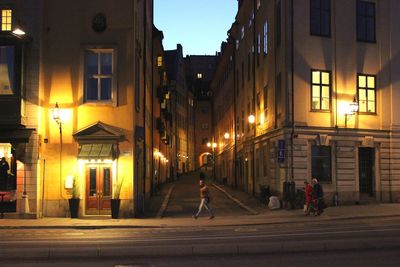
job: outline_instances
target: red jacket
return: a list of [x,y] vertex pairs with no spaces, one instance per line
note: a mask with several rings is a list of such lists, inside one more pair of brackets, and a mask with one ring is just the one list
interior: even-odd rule
[[306,203],[310,203],[312,200],[313,187],[309,184],[308,183],[305,189],[305,197]]

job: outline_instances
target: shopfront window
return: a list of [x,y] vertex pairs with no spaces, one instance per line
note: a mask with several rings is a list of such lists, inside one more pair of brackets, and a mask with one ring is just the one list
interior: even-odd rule
[[4,143],[0,143],[0,190],[15,190],[16,188],[16,162],[14,154],[14,150],[11,145],[12,144]]
[[312,148],[312,178],[316,178],[321,182],[331,182],[331,147],[329,146],[325,146],[313,145]]
[[0,46],[0,95],[12,95],[14,91],[14,82],[15,74],[14,70],[15,62],[15,50],[14,46]]

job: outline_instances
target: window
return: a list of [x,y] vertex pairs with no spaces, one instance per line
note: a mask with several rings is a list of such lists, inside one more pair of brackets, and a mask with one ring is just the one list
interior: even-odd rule
[[162,56],[158,56],[157,59],[157,67],[161,67],[163,64],[163,60]]
[[314,110],[330,110],[330,72],[325,71],[313,70],[312,72],[311,95],[312,101],[312,105],[311,109]]
[[201,126],[202,129],[208,129],[208,123],[202,123]]
[[244,37],[245,31],[244,26],[242,26],[241,31],[241,39],[245,38]]
[[0,22],[1,24],[1,31],[11,31],[12,29],[12,10],[10,9],[2,9],[1,12]]
[[275,27],[276,33],[276,46],[279,47],[281,42],[281,1],[279,1],[277,2],[276,11],[276,23]]
[[197,79],[202,79],[202,73],[197,73]]
[[311,149],[312,155],[312,178],[316,178],[320,182],[331,182],[331,147],[329,146],[321,146],[313,145]]
[[266,56],[268,52],[268,25],[267,21],[265,21],[264,26],[264,33],[263,31],[264,35],[264,56]]
[[376,41],[375,26],[375,3],[371,2],[363,1],[358,0],[360,1],[357,1],[357,40],[359,41],[370,42],[374,42]]
[[251,76],[251,53],[249,50],[248,57],[248,62],[247,75],[248,73],[247,77],[248,82],[249,81]]
[[330,35],[330,0],[310,0],[310,31],[312,35],[326,36],[329,37]]
[[113,49],[90,49],[85,51],[85,101],[107,101],[111,100],[112,95],[113,79]]
[[375,76],[368,75],[364,75],[360,74],[361,75],[358,75],[357,87],[359,110],[359,112],[372,113],[376,113],[376,87]]
[[12,95],[15,90],[14,86],[15,74],[15,61],[15,50],[14,46],[0,46],[0,95]]
[[263,174],[264,176],[268,176],[269,158],[269,143],[266,144],[268,145],[263,146]]
[[202,138],[202,145],[206,145],[208,142],[208,138]]
[[261,4],[261,0],[257,0],[257,10],[260,8]]

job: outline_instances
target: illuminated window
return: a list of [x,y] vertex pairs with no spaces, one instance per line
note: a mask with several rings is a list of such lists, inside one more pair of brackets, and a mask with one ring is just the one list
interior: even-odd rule
[[114,79],[113,56],[113,49],[89,49],[85,51],[85,101],[107,101],[111,100],[112,96],[113,84]]
[[197,77],[198,79],[202,79],[202,73],[197,73]]
[[311,94],[312,106],[312,110],[330,110],[330,89],[331,85],[330,78],[330,72],[325,71],[313,70],[312,73]]
[[163,60],[162,56],[158,56],[157,59],[157,67],[161,67],[163,64]]
[[12,10],[8,9],[5,9],[1,10],[1,16],[0,20],[1,24],[1,31],[11,31],[12,29]]
[[0,95],[12,95],[15,89],[14,87],[15,73],[14,65],[15,57],[15,50],[14,46],[0,46]]
[[358,74],[358,82],[357,80],[358,86],[358,96],[359,112],[372,113],[376,113],[376,87],[375,76],[368,75],[364,75],[360,74],[359,76]]

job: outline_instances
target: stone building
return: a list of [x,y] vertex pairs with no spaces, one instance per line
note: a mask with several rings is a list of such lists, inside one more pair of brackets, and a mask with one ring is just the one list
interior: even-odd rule
[[[400,131],[398,73],[400,41],[396,15],[400,8],[398,1],[390,0],[295,0],[254,0],[250,1],[239,1],[239,10],[229,32],[228,44],[235,49],[225,49],[213,83],[213,91],[218,92],[235,92],[236,104],[230,99],[233,110],[215,125],[217,142],[222,142],[221,133],[229,130],[229,125],[234,124],[235,145],[237,160],[235,164],[222,165],[233,160],[231,155],[216,165],[217,169],[230,168],[243,183],[242,188],[252,194],[258,194],[260,185],[270,186],[272,193],[283,196],[285,182],[294,182],[296,188],[301,188],[304,179],[317,178],[324,187],[326,199],[352,203],[365,200],[373,200],[385,202],[400,201]],[[224,114],[222,102],[226,95],[221,93],[214,101],[215,114]],[[223,79],[231,57],[234,65],[228,79]],[[223,158],[223,153],[228,154],[224,146],[216,152]]]

